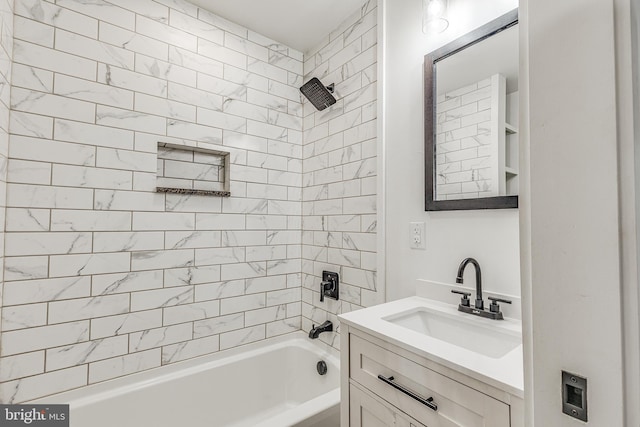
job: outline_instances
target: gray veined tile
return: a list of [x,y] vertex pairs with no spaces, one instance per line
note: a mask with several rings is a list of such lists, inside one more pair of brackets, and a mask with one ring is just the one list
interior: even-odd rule
[[153,250],[158,250],[164,248],[164,233],[159,231],[149,232],[133,232],[125,231],[121,232],[113,231],[106,231],[102,232],[94,232],[93,237],[93,252],[115,252],[130,251]]
[[83,14],[124,27],[125,28],[133,30],[135,23],[135,14],[132,12],[121,8],[113,4],[105,2],[97,2],[93,0],[58,0],[57,4],[63,7],[71,9]]
[[194,4],[185,0],[153,0],[156,2],[166,6],[172,9],[175,9],[190,16],[194,17],[198,17],[199,8]]
[[141,311],[118,315],[92,319],[91,324],[91,339],[94,339],[125,334],[132,332],[155,328],[162,326],[162,309]]
[[194,322],[194,338],[198,338],[215,335],[234,330],[241,329],[244,325],[244,313],[238,313],[224,316],[220,316],[209,319],[202,320]]
[[133,70],[134,66],[134,53],[121,48],[73,33],[58,29],[56,31],[56,41],[55,45],[57,50],[80,56],[86,58],[127,69]]
[[28,305],[3,307],[2,314],[2,327],[3,331],[9,331],[42,326],[47,324],[47,305],[43,303],[44,304],[32,304]]
[[[160,211],[164,210],[165,202],[165,195],[161,193],[130,191],[95,190],[94,210],[112,210],[116,211],[120,210],[143,211]],[[154,184],[153,190],[156,189]]]
[[86,254],[66,255],[56,255],[50,257],[50,262],[49,273],[50,277],[58,277],[120,272],[128,271],[130,267],[130,253],[123,253]]
[[194,266],[174,268],[164,270],[164,288],[188,285],[195,285],[219,281],[220,277],[220,265],[214,265],[212,266]]
[[195,339],[177,344],[165,346],[162,349],[162,363],[167,364],[176,362],[207,354],[213,353],[219,351],[219,336],[217,335]]
[[9,159],[7,167],[7,182],[30,184],[39,184],[46,185],[51,184],[51,164],[49,163],[37,162],[14,159]]
[[139,0],[132,2],[129,0],[108,0],[112,4],[127,9],[131,11],[162,23],[167,23],[169,14],[169,8],[152,0]]
[[84,364],[113,357],[124,355],[128,352],[128,340],[126,336],[105,338],[61,347],[47,349],[46,367],[48,371],[60,369]]
[[130,351],[135,352],[152,348],[156,348],[162,346],[192,339],[192,326],[188,323],[183,323],[181,324],[133,333],[129,335],[129,345]]
[[244,248],[208,248],[206,249],[196,249],[195,264],[199,266],[210,265],[231,264],[245,261],[245,255]]
[[98,21],[85,15],[83,15],[72,10],[60,7],[50,3],[39,0],[21,0],[15,2],[15,14],[50,25],[90,37],[97,37]]
[[[147,55],[166,61],[168,58],[168,45],[165,43],[110,24],[105,22],[101,22],[99,30],[99,38],[101,42],[105,42],[119,47],[120,48]],[[128,3],[132,5],[141,3],[138,1]],[[147,2],[151,4],[157,4],[151,1]]]
[[266,326],[266,334],[267,338],[292,332],[299,330],[301,327],[301,316],[297,316],[291,318],[283,319],[268,323]]
[[7,382],[0,384],[0,400],[8,404],[22,402],[57,393],[80,387],[87,384],[87,365],[75,367],[51,372],[40,375],[29,377]]
[[166,307],[189,303],[193,302],[194,292],[193,286],[182,286],[176,287],[162,289],[136,292],[131,295],[131,311],[137,311]]
[[90,233],[75,232],[67,233],[7,233],[5,236],[5,256],[19,256],[38,255],[55,254],[86,253],[91,252],[92,237]]
[[26,41],[50,48],[53,48],[54,34],[54,28],[48,25],[42,24],[34,20],[23,18],[17,14],[14,19],[14,37]]
[[[168,91],[168,98],[177,101],[213,110],[222,111],[223,96],[217,94],[172,82],[169,82]],[[219,73],[222,74],[222,68]]]
[[182,250],[158,251],[147,251],[135,252],[131,254],[131,268],[133,271],[158,269],[163,268],[173,268],[190,266],[194,264],[194,251],[191,249],[180,249]]
[[53,279],[30,280],[10,282],[5,283],[4,288],[3,301],[6,306],[15,305],[54,301],[75,298],[86,297],[90,295],[91,291],[91,278],[87,276]]
[[221,350],[253,342],[266,338],[265,325],[258,325],[253,327],[243,329],[236,331],[229,332],[221,334],[220,339],[220,346]]
[[247,55],[208,41],[200,39],[198,42],[198,53],[204,56],[212,58],[241,69],[247,69]]
[[95,104],[60,96],[18,88],[14,88],[11,95],[11,108],[18,111],[40,114],[47,116],[53,116],[91,123],[95,120]]
[[163,308],[163,325],[170,325],[188,322],[217,317],[219,314],[219,300],[212,301],[198,302],[190,304],[186,304],[172,307]]
[[143,94],[137,94],[136,99],[135,110],[147,113],[174,119],[194,122],[196,119],[196,107],[186,104],[162,98],[154,97]]
[[213,277],[214,283],[204,283],[195,287],[195,301],[205,301],[231,297],[242,295],[245,293],[245,280],[234,280],[222,282],[219,282],[220,276],[219,272],[220,268],[218,265],[218,273],[217,278]]
[[225,314],[238,313],[250,310],[254,310],[259,308],[263,308],[266,306],[265,293],[258,293],[256,294],[246,295],[222,299],[220,302],[220,314],[225,315]]
[[134,292],[153,289],[158,289],[163,287],[163,274],[161,270],[155,270],[153,271],[132,272],[124,273],[94,275],[92,281],[92,294],[98,296],[108,295],[120,293]]
[[4,259],[4,280],[9,281],[39,279],[46,278],[48,275],[48,266],[47,257],[37,256],[33,256],[31,257],[9,257]]
[[250,310],[245,313],[245,326],[253,326],[258,324],[272,322],[286,318],[286,305],[281,305],[255,310]]
[[222,78],[224,73],[223,63],[191,51],[170,45],[169,50],[169,62],[172,64],[176,64],[185,68],[216,77]]
[[115,107],[133,109],[133,92],[107,85],[88,81],[58,74],[55,77],[55,94],[72,98],[109,105]]
[[146,75],[139,72],[135,72],[106,64],[98,64],[98,82],[113,86],[157,96],[166,96],[167,92],[167,81],[162,79]]
[[167,136],[201,141],[216,144],[222,144],[222,130],[220,129],[208,126],[181,121],[170,119],[172,120],[167,120],[167,128],[166,132]]
[[3,356],[10,355],[75,343],[87,340],[89,335],[89,321],[82,321],[55,325],[43,326],[21,330],[5,332],[2,338],[3,345],[0,351]]
[[165,244],[167,249],[199,248],[207,248],[220,246],[221,232],[217,231],[178,231],[174,232],[165,232]]
[[11,111],[9,129],[12,134],[10,138],[14,138],[18,135],[23,135],[27,137],[47,138],[51,138],[53,134],[53,118],[42,116],[25,112],[15,111]]
[[201,38],[215,43],[221,46],[224,42],[224,38],[225,34],[223,30],[219,28],[204,22],[174,9],[173,8],[170,12],[169,26],[182,30],[188,33],[193,34]]
[[49,313],[48,315],[49,323],[60,323],[126,313],[129,309],[129,294],[120,294],[116,295],[102,296],[53,302],[49,304]]
[[150,369],[161,365],[161,350],[158,348],[147,350],[126,355],[95,362],[89,364],[89,384],[94,383]]
[[167,118],[149,114],[116,108],[98,105],[95,117],[95,123],[129,130],[153,133],[160,135],[164,135],[166,131]]
[[188,87],[195,87],[197,83],[197,72],[193,69],[181,65],[181,63],[174,63],[169,55],[169,62],[141,54],[137,54],[135,71],[156,78],[166,80],[170,82],[185,85]]
[[43,373],[44,371],[44,351],[33,352],[12,356],[2,358],[2,364],[0,364],[0,382],[5,382],[20,378],[26,377]]

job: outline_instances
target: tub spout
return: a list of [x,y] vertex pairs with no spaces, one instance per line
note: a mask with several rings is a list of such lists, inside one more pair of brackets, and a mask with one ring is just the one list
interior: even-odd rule
[[331,321],[327,320],[323,324],[316,327],[315,324],[312,328],[309,333],[309,338],[313,339],[317,339],[322,332],[329,332],[333,331],[333,325]]

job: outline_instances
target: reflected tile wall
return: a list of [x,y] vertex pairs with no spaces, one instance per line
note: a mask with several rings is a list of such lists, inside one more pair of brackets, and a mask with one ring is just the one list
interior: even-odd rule
[[[11,0],[0,0],[0,210],[3,214],[7,188],[7,223],[2,320],[0,363],[0,403],[20,402],[301,329],[301,299],[303,136],[303,108],[298,91],[303,75],[303,54],[180,0],[57,0],[15,0],[16,35],[13,42]],[[207,196],[155,193],[158,141],[230,152],[232,197],[223,199]],[[12,55],[14,80],[11,95],[9,88]],[[335,124],[349,127],[358,117]]]

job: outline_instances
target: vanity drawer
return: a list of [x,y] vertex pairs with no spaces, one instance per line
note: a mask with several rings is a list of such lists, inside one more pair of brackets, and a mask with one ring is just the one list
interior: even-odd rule
[[469,387],[377,345],[351,334],[350,339],[350,380],[355,381],[428,427],[510,427],[510,409],[508,405]]
[[350,427],[426,427],[419,423],[414,421],[378,397],[369,392],[365,391],[356,385],[350,383],[350,407],[351,409],[349,423]]

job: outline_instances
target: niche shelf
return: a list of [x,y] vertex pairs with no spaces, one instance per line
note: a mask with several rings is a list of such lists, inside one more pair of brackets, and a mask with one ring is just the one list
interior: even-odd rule
[[506,194],[511,195],[518,194],[519,181],[518,174],[518,156],[519,148],[517,120],[518,118],[518,92],[516,91],[505,95],[504,115],[505,119],[504,127],[505,143],[504,155],[505,173],[505,186]]
[[230,167],[229,153],[221,151],[162,142],[158,142],[157,151],[157,161],[156,192],[190,195],[203,195],[223,197],[231,196],[229,185]]

